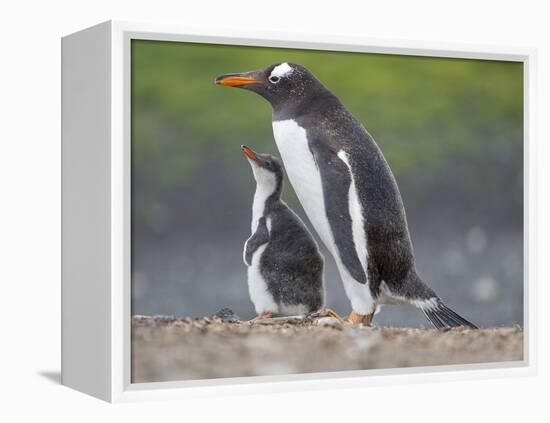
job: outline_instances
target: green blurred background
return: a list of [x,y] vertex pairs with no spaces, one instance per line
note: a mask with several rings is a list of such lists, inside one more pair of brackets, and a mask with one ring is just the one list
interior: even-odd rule
[[[132,40],[132,130],[133,314],[173,314],[179,316],[210,314],[228,306],[244,318],[254,315],[246,287],[246,269],[242,261],[242,246],[249,233],[254,182],[249,167],[238,147],[245,143],[258,151],[278,155],[272,134],[270,105],[258,96],[246,91],[217,86],[212,82],[218,74],[264,68],[269,64],[287,61],[302,64],[312,71],[348,108],[376,139],[398,180],[405,203],[420,272],[444,299],[461,313],[482,325],[522,323],[523,173],[523,67],[522,63],[406,56],[230,46]],[[328,304],[345,314],[349,307],[331,257],[325,252]],[[376,317],[379,323],[417,326],[425,323],[421,314],[405,307],[389,307]],[[288,182],[283,197],[301,216],[305,217]]]

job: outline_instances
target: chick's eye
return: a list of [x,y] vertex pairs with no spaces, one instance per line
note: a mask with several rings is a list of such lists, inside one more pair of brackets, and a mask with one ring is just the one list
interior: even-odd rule
[[274,84],[278,83],[280,80],[280,78],[276,76],[270,76],[269,79],[270,82]]

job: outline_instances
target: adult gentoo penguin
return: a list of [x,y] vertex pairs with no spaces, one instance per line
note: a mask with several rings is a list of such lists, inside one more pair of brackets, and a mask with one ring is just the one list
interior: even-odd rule
[[324,260],[314,239],[302,221],[281,199],[283,183],[283,168],[278,158],[265,154],[259,154],[244,145],[242,150],[250,163],[256,182],[256,187],[252,209],[251,235],[244,245],[243,258],[248,268],[248,281],[249,293],[258,316],[254,320],[266,318],[276,315],[309,315],[320,311],[324,303],[324,285],[323,280]]
[[335,260],[347,295],[353,308],[347,320],[352,323],[370,324],[378,305],[408,303],[418,307],[435,327],[442,329],[463,325],[472,328],[476,327],[447,307],[431,288],[426,285],[418,275],[402,199],[395,179],[381,151],[372,137],[332,93],[303,66],[290,63],[280,63],[268,67],[264,70],[222,75],[215,79],[216,84],[242,88],[259,94],[271,103],[274,136],[290,181],[308,217]]

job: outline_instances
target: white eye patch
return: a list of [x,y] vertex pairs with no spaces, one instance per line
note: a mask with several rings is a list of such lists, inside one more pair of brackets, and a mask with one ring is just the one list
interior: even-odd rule
[[287,63],[285,62],[275,67],[272,71],[269,78],[281,78],[289,75],[293,72],[293,68]]

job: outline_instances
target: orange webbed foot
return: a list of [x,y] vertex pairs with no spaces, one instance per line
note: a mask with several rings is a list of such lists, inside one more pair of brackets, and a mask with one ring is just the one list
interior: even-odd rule
[[361,324],[368,326],[370,326],[371,325],[374,314],[374,312],[370,314],[366,314],[366,315],[359,314],[352,310],[352,311],[348,316],[346,319],[346,322],[352,325],[356,325]]
[[275,316],[275,313],[273,312],[266,312],[262,313],[251,320],[249,321],[252,323],[265,319],[271,318]]

